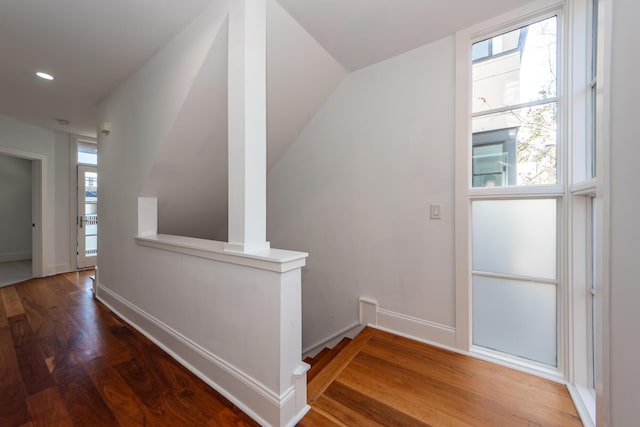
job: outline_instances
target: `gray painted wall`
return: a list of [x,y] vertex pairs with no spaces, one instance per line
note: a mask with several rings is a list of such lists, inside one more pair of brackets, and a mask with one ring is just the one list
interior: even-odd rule
[[0,154],[0,262],[24,260],[31,259],[32,245],[31,227],[32,219],[32,161]]

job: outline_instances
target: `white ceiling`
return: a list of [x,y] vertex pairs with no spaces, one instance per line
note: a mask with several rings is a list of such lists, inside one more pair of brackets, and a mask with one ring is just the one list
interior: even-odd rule
[[[49,128],[89,136],[96,135],[96,104],[138,68],[207,7],[209,0],[1,0],[0,8],[0,113]],[[53,82],[43,81],[33,75],[40,69],[57,77]],[[62,126],[55,122],[57,118],[69,120],[70,126]]]
[[[95,115],[97,103],[139,67],[215,0],[2,0],[0,7],[0,113],[49,128],[95,137]],[[457,30],[528,2],[527,0],[277,0],[339,63],[349,70],[354,70],[398,54],[453,33]],[[41,81],[33,75],[39,69],[57,76],[54,82]],[[58,125],[57,118],[71,121],[69,126]]]

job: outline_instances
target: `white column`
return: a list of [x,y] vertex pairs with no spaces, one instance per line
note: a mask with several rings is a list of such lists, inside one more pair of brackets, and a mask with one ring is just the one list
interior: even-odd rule
[[245,253],[268,249],[270,244],[266,240],[266,0],[232,0],[230,4],[229,19],[228,98],[229,170],[228,242],[225,246],[225,250]]

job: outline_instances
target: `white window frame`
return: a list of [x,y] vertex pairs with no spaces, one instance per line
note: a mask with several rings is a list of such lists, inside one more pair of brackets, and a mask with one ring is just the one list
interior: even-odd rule
[[[81,144],[93,144],[97,145],[97,140],[94,138],[76,135],[70,135],[69,144],[69,192],[70,196],[69,201],[69,253],[71,265],[77,267],[77,244],[78,240],[77,229],[78,202],[77,198],[78,184],[78,180],[77,167],[84,164],[78,162],[78,149]],[[90,166],[97,166],[90,164]]]
[[[608,168],[609,160],[608,141],[609,111],[607,107],[610,83],[608,73],[609,60],[611,0],[599,0],[596,117],[598,124],[595,142],[597,177],[592,177],[589,171],[591,156],[585,143],[590,136],[589,121],[591,72],[588,67],[592,44],[587,37],[590,33],[589,10],[591,0],[541,0],[456,33],[456,113],[455,170],[456,342],[457,349],[468,352],[472,350],[471,299],[471,201],[478,198],[519,197],[556,197],[560,199],[559,262],[559,279],[562,285],[558,290],[558,369],[553,372],[542,370],[534,364],[497,355],[470,353],[476,356],[567,384],[585,426],[607,423],[608,417],[608,335],[603,332],[608,324],[608,255],[609,189]],[[471,188],[471,181],[471,43],[551,15],[559,10],[558,105],[558,141],[558,185],[500,188]],[[590,266],[591,239],[586,231],[593,219],[589,207],[593,202],[596,218],[592,228],[597,243],[592,262],[596,265],[595,364],[595,400],[592,389],[581,386],[591,384],[587,367],[589,362],[580,352],[589,342],[587,326],[590,317],[586,314]]]
[[[554,198],[559,200],[558,209],[561,216],[565,209],[564,205],[566,173],[566,124],[564,76],[565,65],[564,56],[563,31],[565,27],[563,1],[545,0],[533,3],[470,28],[456,33],[456,133],[455,164],[456,215],[456,346],[461,350],[470,352],[479,357],[558,381],[562,380],[565,364],[563,357],[566,352],[562,344],[565,340],[565,327],[558,327],[558,368],[553,368],[522,359],[472,347],[471,302],[471,245],[470,241],[471,219],[471,204],[473,200],[508,198]],[[491,36],[513,30],[555,15],[558,15],[557,113],[558,117],[558,151],[557,184],[508,187],[472,188],[471,155],[471,93],[472,62],[471,57],[471,44]],[[562,293],[564,286],[563,259],[558,257],[558,326],[564,323],[562,304],[564,300]],[[560,249],[564,244],[564,223],[560,219],[558,235]]]

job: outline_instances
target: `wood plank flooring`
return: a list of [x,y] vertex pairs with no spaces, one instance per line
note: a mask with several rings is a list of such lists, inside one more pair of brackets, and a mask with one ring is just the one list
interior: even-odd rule
[[331,426],[554,426],[570,427],[582,425],[576,410],[565,386],[530,375],[473,358],[444,350],[370,328],[366,328],[318,374],[308,384],[308,399],[312,409],[298,425],[302,427]]
[[[118,318],[92,297],[90,271],[30,280],[0,289],[0,426],[254,426],[258,425],[222,396],[189,372],[147,339]],[[308,400],[313,408],[298,425],[302,427],[368,426],[581,426],[578,415],[564,386],[476,359],[432,347],[367,327],[354,341],[341,343],[342,351],[333,350],[315,364],[308,387]]]
[[0,289],[0,426],[247,426],[258,425],[222,396],[189,372],[147,339],[119,319],[94,299],[91,292],[90,270],[28,281]]

